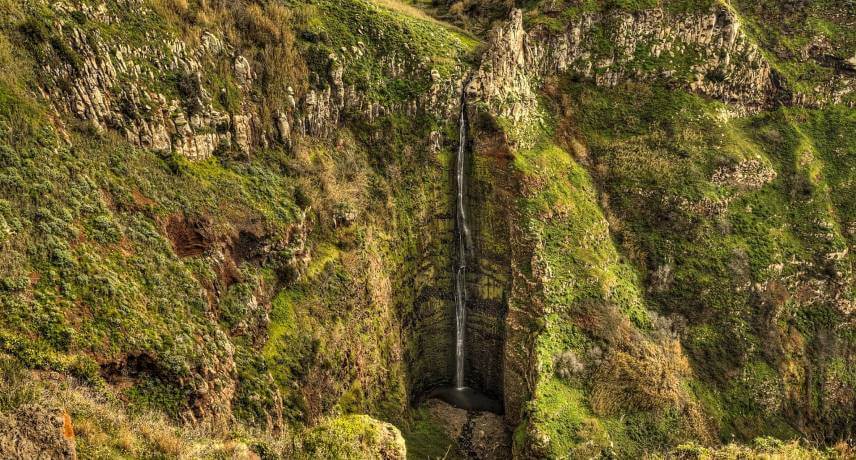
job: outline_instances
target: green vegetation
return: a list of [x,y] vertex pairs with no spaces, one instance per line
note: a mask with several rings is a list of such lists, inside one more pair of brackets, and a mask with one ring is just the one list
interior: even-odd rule
[[[184,235],[172,233],[171,220],[195,222],[211,241],[226,241],[241,230],[234,222],[263,221],[270,238],[282,238],[296,222],[297,208],[289,198],[294,190],[284,177],[271,171],[279,168],[283,157],[262,154],[249,164],[226,164],[216,160],[194,164],[173,157],[166,161],[153,154],[129,147],[111,136],[99,140],[76,135],[73,147],[59,142],[52,132],[39,128],[47,125],[40,114],[34,113],[23,128],[34,133],[28,140],[17,140],[9,125],[22,123],[21,117],[0,119],[3,147],[3,223],[8,230],[4,239],[2,303],[5,313],[2,324],[4,349],[36,367],[63,370],[83,356],[95,356],[100,364],[121,363],[127,354],[158,356],[158,370],[173,382],[198,370],[199,360],[214,353],[225,338],[205,316],[207,303],[199,286],[200,279],[220,281],[200,255],[183,260],[173,251],[180,251]],[[191,337],[213,337],[212,348],[195,348],[188,343]],[[26,107],[26,100],[9,98],[4,108]],[[222,320],[233,323],[238,312],[226,312]],[[177,161],[180,173],[174,173],[169,161]],[[277,268],[277,254],[272,254],[271,267]],[[289,240],[283,239],[284,253],[288,253]]]
[[[830,399],[837,397],[816,387],[805,395],[797,387],[821,384],[818,380],[802,381],[802,366],[822,366],[828,356],[853,348],[852,334],[837,325],[844,324],[842,312],[834,307],[836,298],[852,299],[852,238],[846,229],[853,219],[848,200],[834,199],[829,181],[852,176],[852,168],[841,161],[852,156],[853,146],[824,139],[841,139],[854,128],[852,112],[836,107],[821,111],[786,109],[745,119],[722,118],[724,107],[688,94],[654,86],[632,85],[606,90],[569,82],[566,87],[573,116],[563,125],[574,135],[578,161],[585,162],[594,175],[610,229],[601,247],[611,248],[613,239],[647,282],[646,304],[674,320],[695,371],[716,390],[693,389],[724,440],[734,435],[746,440],[764,434],[790,438],[811,427],[787,424],[786,409],[822,414],[829,425],[822,435],[834,438],[853,421],[837,409]],[[642,331],[651,327],[645,316],[632,313],[641,293],[633,269],[610,269],[587,248],[587,240],[598,241],[592,229],[542,233],[544,272],[550,274],[545,289],[549,308],[579,304],[584,298],[610,299],[597,291],[586,292],[585,272],[576,271],[560,291],[564,296],[551,298],[552,279],[561,279],[567,262],[588,261],[583,266],[598,270],[599,291],[618,294],[612,303]],[[595,198],[575,198],[569,212],[556,197],[567,196],[574,189],[556,191],[558,180],[544,180],[540,200],[528,202],[537,215],[559,215],[563,224],[598,220],[600,208],[574,213]],[[547,315],[547,328],[540,338],[552,355],[565,348],[584,353],[590,346],[577,328],[556,329]],[[824,283],[826,292],[796,298],[788,294],[810,283]],[[565,160],[563,167],[543,168],[576,177],[575,167]],[[564,257],[551,260],[551,245],[573,241],[560,252]],[[557,156],[549,148],[534,155],[542,164]],[[573,321],[579,326],[593,323],[577,316]],[[824,353],[814,341],[825,336]],[[607,291],[602,285],[611,279],[617,284]],[[546,404],[550,396],[535,398],[537,415],[539,400]],[[533,154],[522,152],[517,161],[524,161]],[[548,431],[562,425],[545,422]],[[519,169],[531,175],[529,163]],[[809,362],[798,361],[795,356],[808,356]],[[737,374],[729,383],[720,377]]]
[[321,423],[306,434],[303,440],[303,452],[297,457],[310,459],[317,458],[380,458],[391,457],[404,450],[403,439],[391,426],[383,426],[378,422],[365,415],[354,415],[327,420]]
[[554,28],[562,28],[564,21],[576,19],[582,14],[620,11],[628,13],[638,13],[658,8],[674,15],[709,12],[714,5],[718,4],[718,0],[567,0],[548,2],[541,0],[530,0],[526,6],[528,17],[532,24],[544,24]]
[[[391,103],[412,99],[428,90],[431,82],[431,71],[436,70],[443,79],[460,72],[460,67],[466,64],[467,55],[477,44],[476,40],[462,32],[401,7],[396,1],[376,2],[358,0],[345,2],[336,0],[285,2],[294,8],[299,18],[297,29],[301,37],[305,39],[301,44],[311,63],[328,61],[328,56],[336,55],[339,62],[327,62],[327,66],[343,66],[343,81],[380,102]],[[419,62],[408,58],[411,54],[425,57],[425,61]],[[404,63],[418,67],[402,68]]]
[[248,456],[251,452],[265,458],[371,458],[403,452],[403,441],[395,428],[364,415],[347,416],[327,419],[312,428],[274,433],[238,424],[231,424],[227,433],[217,426],[179,424],[163,416],[161,411],[139,407],[131,413],[109,388],[95,390],[59,376],[34,380],[31,372],[21,367],[19,362],[5,355],[0,356],[0,417],[23,414],[23,421],[38,407],[59,407],[60,413],[70,415],[78,455],[83,458],[231,458]]
[[823,450],[809,448],[801,445],[797,441],[786,442],[773,438],[756,438],[750,446],[730,443],[722,447],[710,448],[693,443],[689,443],[679,446],[671,452],[673,458],[693,460],[721,459],[725,460],[738,459],[806,459],[847,458],[853,455],[852,448],[843,442],[834,447]]
[[[72,418],[80,457],[224,457],[255,452],[265,458],[398,456],[406,440],[411,458],[446,458],[460,454],[437,420],[409,406],[415,395],[444,379],[452,250],[450,149],[436,138],[455,139],[456,119],[422,111],[436,80],[458,80],[471,68],[481,42],[471,34],[435,19],[398,0],[333,0],[234,2],[155,0],[66,5],[0,0],[0,331],[0,417],[25,417],[40,406]],[[778,106],[738,118],[733,107],[680,90],[694,75],[702,49],[684,45],[654,58],[655,39],[638,46],[621,75],[670,75],[604,89],[574,74],[547,79],[536,127],[476,114],[494,137],[472,164],[472,183],[486,201],[477,212],[484,229],[478,291],[511,312],[507,336],[517,340],[522,380],[513,397],[526,399],[514,437],[516,453],[550,458],[672,455],[678,458],[828,457],[853,455],[845,444],[822,452],[797,444],[801,437],[831,444],[852,435],[856,337],[852,316],[856,243],[856,112],[845,104],[808,108]],[[832,86],[846,84],[856,46],[848,2],[736,2],[729,4],[790,91],[823,99]],[[594,24],[584,37],[591,61],[615,55],[614,15],[663,8],[668,16],[713,12],[714,0],[525,1],[527,25],[558,33],[585,13],[612,19]],[[159,120],[177,143],[178,108],[200,134],[239,135],[235,117],[251,115],[252,151],[241,151],[226,140],[205,160],[141,148],[128,141]],[[463,0],[436,9],[481,33],[492,20],[508,15],[508,2]],[[72,95],[82,90],[95,108],[103,98],[123,112],[80,116]],[[311,93],[351,98],[346,111],[298,103]],[[311,117],[330,117],[324,138],[305,135]],[[279,127],[287,110],[295,126]],[[199,117],[223,118],[207,126]],[[712,70],[709,79],[731,78]]]
[[[118,132],[58,114],[34,89],[39,86],[62,93],[81,70],[77,50],[109,39],[127,45],[151,44],[145,55],[125,54],[124,60],[140,67],[140,78],[118,81],[117,93],[132,84],[181,101],[188,115],[194,114],[193,100],[212,93],[215,110],[242,111],[251,103],[259,110],[260,129],[272,130],[273,114],[286,104],[290,86],[298,98],[310,89],[323,90],[328,81],[309,80],[309,73],[328,75],[330,52],[339,55],[346,81],[370,101],[393,105],[422,96],[435,69],[444,79],[460,74],[476,41],[459,31],[395,5],[364,2],[265,2],[237,7],[171,0],[146,2],[129,8],[109,1],[100,13],[116,21],[35,5],[0,2],[0,64],[9,71],[0,76],[0,284],[0,351],[29,369],[70,374],[80,386],[65,407],[84,425],[79,443],[81,455],[136,455],[147,450],[169,456],[189,453],[182,422],[201,419],[237,433],[267,430],[296,432],[313,452],[325,452],[351,435],[366,447],[381,439],[362,439],[392,429],[367,418],[348,418],[346,414],[365,413],[403,425],[409,420],[407,366],[418,366],[409,332],[399,328],[426,301],[431,309],[445,307],[434,286],[450,261],[445,233],[423,234],[448,207],[447,151],[428,149],[429,133],[444,130],[447,120],[396,115],[347,120],[330,138],[323,140],[296,135],[291,144],[256,148],[249,156],[219,147],[213,158],[192,162],[178,154],[158,153],[132,146]],[[170,43],[197,45],[214,29],[256,69],[252,88],[238,88],[232,52],[206,56],[200,77],[165,70],[186,51]],[[142,422],[156,415],[169,434],[166,447],[153,447]],[[328,419],[332,429],[303,434],[303,428]],[[63,69],[56,79],[36,70],[41,66]],[[63,396],[50,388],[45,405]],[[69,39],[71,30],[79,31],[86,44]],[[289,455],[279,445],[270,455]],[[113,399],[100,407],[102,392]],[[111,410],[120,418],[98,418]],[[24,39],[25,47],[10,46]]]
[[[820,110],[785,108],[737,119],[729,106],[655,83],[626,83],[604,90],[571,75],[549,90],[554,99],[543,101],[541,109],[569,115],[545,129],[499,122],[517,146],[513,164],[522,177],[521,227],[534,245],[533,267],[522,267],[543,292],[543,312],[535,325],[538,381],[526,415],[536,434],[519,429],[515,444],[535,446],[536,455],[565,456],[586,444],[598,453],[609,447],[626,456],[665,450],[685,440],[715,436],[748,441],[758,436],[843,438],[853,420],[835,407],[844,395],[832,388],[845,388],[852,377],[838,371],[811,378],[811,368],[824,367],[855,345],[846,310],[853,300],[851,184],[853,180],[853,110],[833,105]],[[634,64],[647,71],[666,68],[687,72],[698,58],[690,47],[678,59],[654,60],[646,49],[638,49]],[[546,13],[533,4],[527,13],[528,21],[563,30],[553,2]],[[567,17],[609,6],[578,2],[563,14]],[[614,45],[594,35],[595,52],[609,56]],[[672,13],[700,11],[711,5],[671,5]],[[635,4],[615,4],[610,7],[632,12]],[[823,420],[823,426],[812,425],[807,419]],[[764,21],[766,28],[776,28],[776,21]],[[796,424],[792,414],[804,414]],[[847,41],[840,33],[832,40]]]
[[[737,0],[733,4],[743,19],[748,29],[760,42],[765,50],[767,59],[782,73],[794,90],[811,95],[820,92],[828,92],[830,88],[823,88],[839,72],[837,68],[856,55],[856,34],[852,22],[852,3],[845,0],[828,0],[809,2],[796,2],[783,5],[778,2],[764,0],[760,1]],[[852,92],[844,102],[853,98]]]
[[689,367],[679,345],[648,311],[636,270],[620,254],[610,235],[610,226],[598,202],[598,192],[588,172],[578,161],[587,161],[584,150],[577,151],[578,159],[548,140],[550,133],[543,133],[533,148],[517,152],[514,165],[525,185],[519,204],[524,218],[522,225],[536,244],[532,275],[543,284],[544,309],[536,345],[539,380],[527,413],[528,421],[539,434],[520,441],[536,446],[536,454],[552,457],[601,455],[612,452],[622,456],[637,456],[646,451],[663,450],[681,440],[706,438],[707,428],[693,395],[686,391],[683,381],[689,374]]
[[406,442],[408,459],[417,460],[447,459],[452,460],[461,457],[455,442],[447,433],[445,428],[441,425],[441,421],[436,420],[427,409],[422,408],[415,410],[412,423],[403,433]]

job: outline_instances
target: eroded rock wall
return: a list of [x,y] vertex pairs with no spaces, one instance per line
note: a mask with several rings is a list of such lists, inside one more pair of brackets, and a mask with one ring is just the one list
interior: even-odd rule
[[505,322],[510,284],[510,259],[512,251],[509,236],[512,224],[511,204],[513,200],[513,176],[508,164],[511,158],[500,132],[490,117],[483,113],[475,113],[470,118],[471,131],[475,136],[470,146],[472,153],[468,171],[469,182],[468,196],[473,244],[467,285],[468,289],[465,374],[468,384],[501,401],[504,394],[503,388],[505,329]]
[[673,16],[659,9],[648,10],[635,14],[619,12],[582,14],[558,32],[540,24],[526,31],[522,10],[513,10],[509,21],[491,33],[488,49],[480,66],[473,89],[501,116],[517,121],[528,119],[537,105],[537,91],[545,78],[565,73],[575,73],[602,86],[614,86],[620,82],[635,79],[665,78],[680,87],[731,103],[744,112],[754,112],[770,104],[777,95],[770,67],[764,59],[760,50],[747,38],[738,21],[727,9],[721,8],[704,15]]
[[[147,148],[178,153],[192,160],[208,159],[219,149],[231,149],[246,154],[274,143],[290,145],[296,135],[327,136],[349,116],[370,120],[393,113],[409,117],[429,113],[445,119],[453,115],[462,83],[459,76],[445,78],[422,62],[412,60],[412,56],[385,56],[379,65],[387,69],[389,78],[431,74],[431,88],[412,99],[390,102],[376,101],[360,88],[344,83],[344,70],[365,53],[360,47],[343,48],[326,56],[326,72],[311,77],[315,83],[307,89],[304,81],[292,81],[286,95],[271,106],[259,96],[258,63],[249,61],[236,46],[215,31],[205,31],[193,45],[183,39],[154,31],[145,31],[144,40],[131,42],[111,40],[95,28],[83,28],[68,20],[58,20],[54,26],[68,46],[62,51],[74,59],[48,59],[43,72],[46,77],[41,89],[58,111],[71,114],[92,124],[97,130],[112,129],[119,131],[132,143]],[[60,2],[52,6],[60,13],[83,16],[106,25],[117,25],[123,20],[106,8]],[[210,77],[225,68],[235,84],[234,88],[212,84]],[[155,13],[142,2],[130,1],[127,6],[131,12],[146,17]],[[55,53],[49,46],[43,45],[45,54]],[[178,92],[167,88],[177,81]]]

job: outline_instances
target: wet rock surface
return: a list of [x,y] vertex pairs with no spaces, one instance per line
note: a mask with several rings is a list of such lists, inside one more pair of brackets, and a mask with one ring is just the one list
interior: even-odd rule
[[511,459],[511,441],[510,434],[501,416],[490,412],[478,411],[469,411],[455,407],[438,399],[431,399],[425,404],[432,417],[440,422],[450,437],[456,441],[459,451],[465,458],[482,460],[495,459]]
[[500,402],[472,388],[466,387],[462,388],[448,387],[442,387],[434,390],[430,393],[430,397],[440,399],[449,404],[455,407],[470,411],[484,411],[500,414],[502,408]]

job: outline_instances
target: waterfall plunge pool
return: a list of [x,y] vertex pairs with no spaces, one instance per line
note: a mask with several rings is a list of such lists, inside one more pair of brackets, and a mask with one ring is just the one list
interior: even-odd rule
[[428,393],[427,397],[439,399],[455,407],[469,411],[476,411],[491,412],[497,414],[502,414],[502,406],[500,402],[470,387],[462,387],[447,386],[436,388]]

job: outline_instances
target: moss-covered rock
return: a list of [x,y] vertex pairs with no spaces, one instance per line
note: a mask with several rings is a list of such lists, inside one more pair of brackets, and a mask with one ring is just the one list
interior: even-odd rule
[[297,457],[314,458],[372,458],[394,460],[404,460],[406,456],[406,449],[404,440],[397,428],[387,423],[380,422],[365,415],[350,415],[336,418],[321,422],[303,436],[301,453]]

